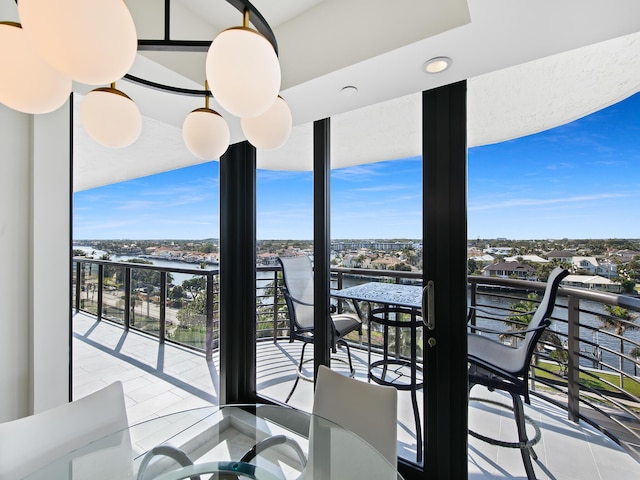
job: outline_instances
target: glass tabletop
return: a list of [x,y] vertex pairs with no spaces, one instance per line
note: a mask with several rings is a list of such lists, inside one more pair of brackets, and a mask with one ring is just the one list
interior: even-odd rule
[[422,300],[422,286],[377,282],[367,283],[339,290],[331,290],[331,296],[335,298],[341,298],[390,305],[402,306],[411,308],[420,309]]
[[135,425],[91,443],[62,457],[26,478],[32,480],[95,479],[173,480],[184,479],[252,479],[279,480],[303,478],[308,479],[356,479],[360,478],[401,479],[395,467],[360,437],[327,420],[289,407],[264,405],[231,405],[199,408],[155,418]]

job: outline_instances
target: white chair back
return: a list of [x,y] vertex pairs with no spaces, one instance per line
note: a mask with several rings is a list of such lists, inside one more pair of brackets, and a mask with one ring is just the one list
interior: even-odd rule
[[[392,387],[363,382],[340,374],[322,365],[318,372],[313,409],[314,418],[310,432],[309,461],[304,478],[320,478],[318,469],[326,468],[329,462],[319,462],[318,453],[325,455],[325,446],[330,450],[331,460],[331,472],[322,472],[330,475],[330,478],[350,478],[350,473],[361,475],[363,471],[369,471],[373,478],[393,478],[392,472],[387,463],[391,464],[395,472],[397,461],[397,390]],[[352,440],[349,434],[323,426],[322,417],[357,435],[380,453],[382,457],[374,458],[369,454],[366,462],[354,464],[354,458],[362,457],[357,450],[364,448]]]
[[[37,414],[0,424],[0,480],[14,480],[22,478],[42,468],[57,459],[100,438],[127,428],[128,422],[124,398],[122,383],[118,381],[98,391],[77,400]],[[94,473],[99,471],[95,462],[100,459],[87,457],[74,459],[73,464],[60,470],[67,470],[66,476],[78,478],[72,471],[88,462],[93,463]],[[116,448],[122,449],[121,442],[117,442]],[[130,455],[127,462],[131,463]],[[92,477],[99,478],[99,474]],[[130,442],[128,448],[130,454]]]

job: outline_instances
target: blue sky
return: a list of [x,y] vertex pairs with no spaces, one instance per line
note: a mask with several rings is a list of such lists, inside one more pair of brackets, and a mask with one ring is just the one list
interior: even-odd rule
[[[640,206],[640,93],[622,102],[566,125],[537,134],[493,145],[472,148],[469,152],[468,199],[468,238],[550,239],[555,238],[640,238],[640,224],[636,221]],[[219,236],[219,191],[218,162],[204,164],[76,193],[74,197],[74,239],[201,239]],[[332,174],[332,238],[421,238],[421,163],[418,157],[334,170]],[[312,239],[312,172],[258,171],[258,194],[257,230],[259,239]]]

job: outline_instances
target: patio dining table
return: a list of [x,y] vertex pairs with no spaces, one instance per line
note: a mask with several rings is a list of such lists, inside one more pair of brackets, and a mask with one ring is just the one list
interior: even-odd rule
[[[332,290],[331,297],[344,300],[367,302],[369,306],[367,318],[369,323],[367,330],[368,348],[368,379],[379,384],[392,386],[399,390],[410,392],[415,421],[417,449],[416,458],[419,463],[422,459],[422,432],[417,397],[417,390],[423,387],[423,369],[418,363],[418,329],[423,326],[422,317],[422,302],[423,288],[417,285],[395,284],[379,282],[370,282],[338,290]],[[383,330],[382,360],[371,362],[371,332],[376,324],[381,325]],[[410,335],[409,356],[402,354],[400,343],[402,329],[409,329]],[[390,342],[389,329],[395,330],[394,354],[389,353]]]

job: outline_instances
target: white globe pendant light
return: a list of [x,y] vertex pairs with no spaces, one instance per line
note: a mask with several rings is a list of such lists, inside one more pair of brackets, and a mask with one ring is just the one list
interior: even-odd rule
[[0,64],[2,68],[0,75],[0,102],[13,109],[24,113],[35,114],[48,113],[57,109],[68,99],[71,92],[72,84],[71,79],[63,75],[39,57],[28,40],[20,24],[11,22],[0,22]]
[[40,55],[49,63],[65,75],[79,82],[92,85],[107,84],[123,77],[133,64],[137,50],[137,39],[135,25],[128,9],[123,0],[19,0],[18,5],[19,16],[25,32]]
[[95,141],[105,146],[113,148],[120,148],[130,145],[138,138],[141,132],[142,121],[140,112],[137,106],[130,97],[115,88],[112,83],[112,87],[95,89],[87,94],[80,105],[80,116],[85,130]]
[[279,61],[273,46],[262,34],[248,27],[248,12],[245,10],[243,26],[226,29],[216,37],[211,45],[206,58],[206,75],[214,97],[225,110],[234,115],[243,118],[255,117],[266,111],[274,102],[280,89],[281,75]]
[[242,118],[241,123],[242,129],[249,142],[259,149],[266,150],[274,150],[284,145],[288,139],[290,135],[292,127],[292,116],[288,105],[282,97],[278,96],[276,100],[270,108],[264,113],[259,116],[251,118]]
[[188,114],[183,123],[183,138],[188,149],[197,157],[203,160],[209,160],[218,159],[225,153],[228,148],[230,139],[230,131],[226,122],[220,114],[209,108],[205,107],[194,110]]

